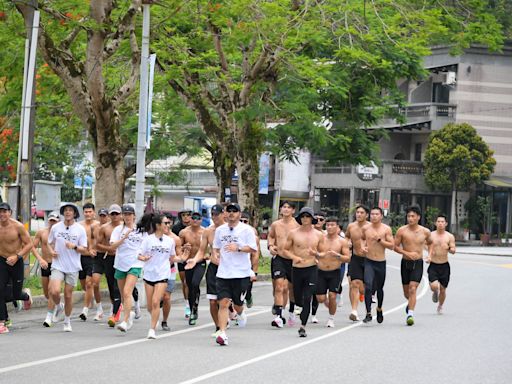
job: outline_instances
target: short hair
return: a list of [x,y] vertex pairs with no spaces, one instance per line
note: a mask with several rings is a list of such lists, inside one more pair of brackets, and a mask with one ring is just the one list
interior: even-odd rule
[[361,209],[365,210],[366,214],[369,214],[370,212],[369,208],[366,205],[360,204],[358,205],[357,205],[355,209],[356,211],[361,208]]
[[326,216],[324,212],[320,211],[319,212],[315,212],[314,215],[316,216],[320,216],[324,217]]
[[92,203],[87,203],[83,205],[83,210],[87,209],[91,209],[95,210],[95,205]]
[[339,225],[338,218],[334,216],[332,216],[328,217],[325,221],[326,223],[333,222]]
[[420,216],[422,215],[419,206],[415,205],[411,205],[413,206],[409,206],[406,210],[406,214],[409,214],[407,213],[411,212],[415,213]]
[[383,215],[383,211],[382,208],[378,207],[379,206],[375,206],[370,209],[372,210],[376,210],[380,211],[381,215]]
[[296,209],[296,203],[292,201],[287,200],[283,200],[283,202],[282,200],[279,206],[279,210],[280,209],[286,204],[288,204],[291,208]]
[[436,220],[440,218],[444,218],[445,221],[448,222],[447,216],[444,214],[438,214],[436,218]]

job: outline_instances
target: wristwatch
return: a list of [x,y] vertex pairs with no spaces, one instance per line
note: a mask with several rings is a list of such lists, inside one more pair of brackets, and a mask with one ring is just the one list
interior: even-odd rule
[[79,245],[75,245],[73,249],[76,250],[77,250],[78,246]]
[[23,258],[23,256],[18,254],[17,255],[18,260],[22,260]]

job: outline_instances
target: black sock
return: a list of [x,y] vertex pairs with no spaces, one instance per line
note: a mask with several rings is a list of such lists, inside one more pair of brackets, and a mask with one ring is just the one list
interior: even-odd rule
[[295,308],[295,303],[290,301],[289,310],[289,312],[293,313]]
[[275,306],[275,311],[277,316],[282,317],[282,308],[284,307],[280,306]]

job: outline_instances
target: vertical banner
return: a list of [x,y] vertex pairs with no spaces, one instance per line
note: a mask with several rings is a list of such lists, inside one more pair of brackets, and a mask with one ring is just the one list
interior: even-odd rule
[[146,143],[146,148],[149,149],[150,147],[151,134],[152,116],[152,103],[153,93],[154,71],[156,59],[156,54],[151,54],[149,58],[149,72],[148,97],[147,116],[147,120]]
[[268,194],[269,181],[270,167],[270,158],[269,154],[265,153],[260,156],[259,163],[259,194]]

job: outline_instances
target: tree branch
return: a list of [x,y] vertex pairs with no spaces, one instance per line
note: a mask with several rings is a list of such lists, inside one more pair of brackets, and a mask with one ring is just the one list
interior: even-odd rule
[[132,3],[127,11],[123,16],[119,22],[116,31],[112,33],[107,34],[106,39],[110,41],[105,45],[103,52],[103,59],[105,60],[112,56],[119,48],[127,32],[132,33],[135,27],[135,17],[139,11],[141,4],[141,0],[132,0]]
[[128,78],[124,84],[120,88],[116,94],[112,99],[112,103],[115,110],[117,110],[122,103],[132,94],[135,88],[140,75],[140,63],[141,57],[140,52],[134,30],[132,30],[130,34],[130,45],[132,54],[131,65],[131,72]]

